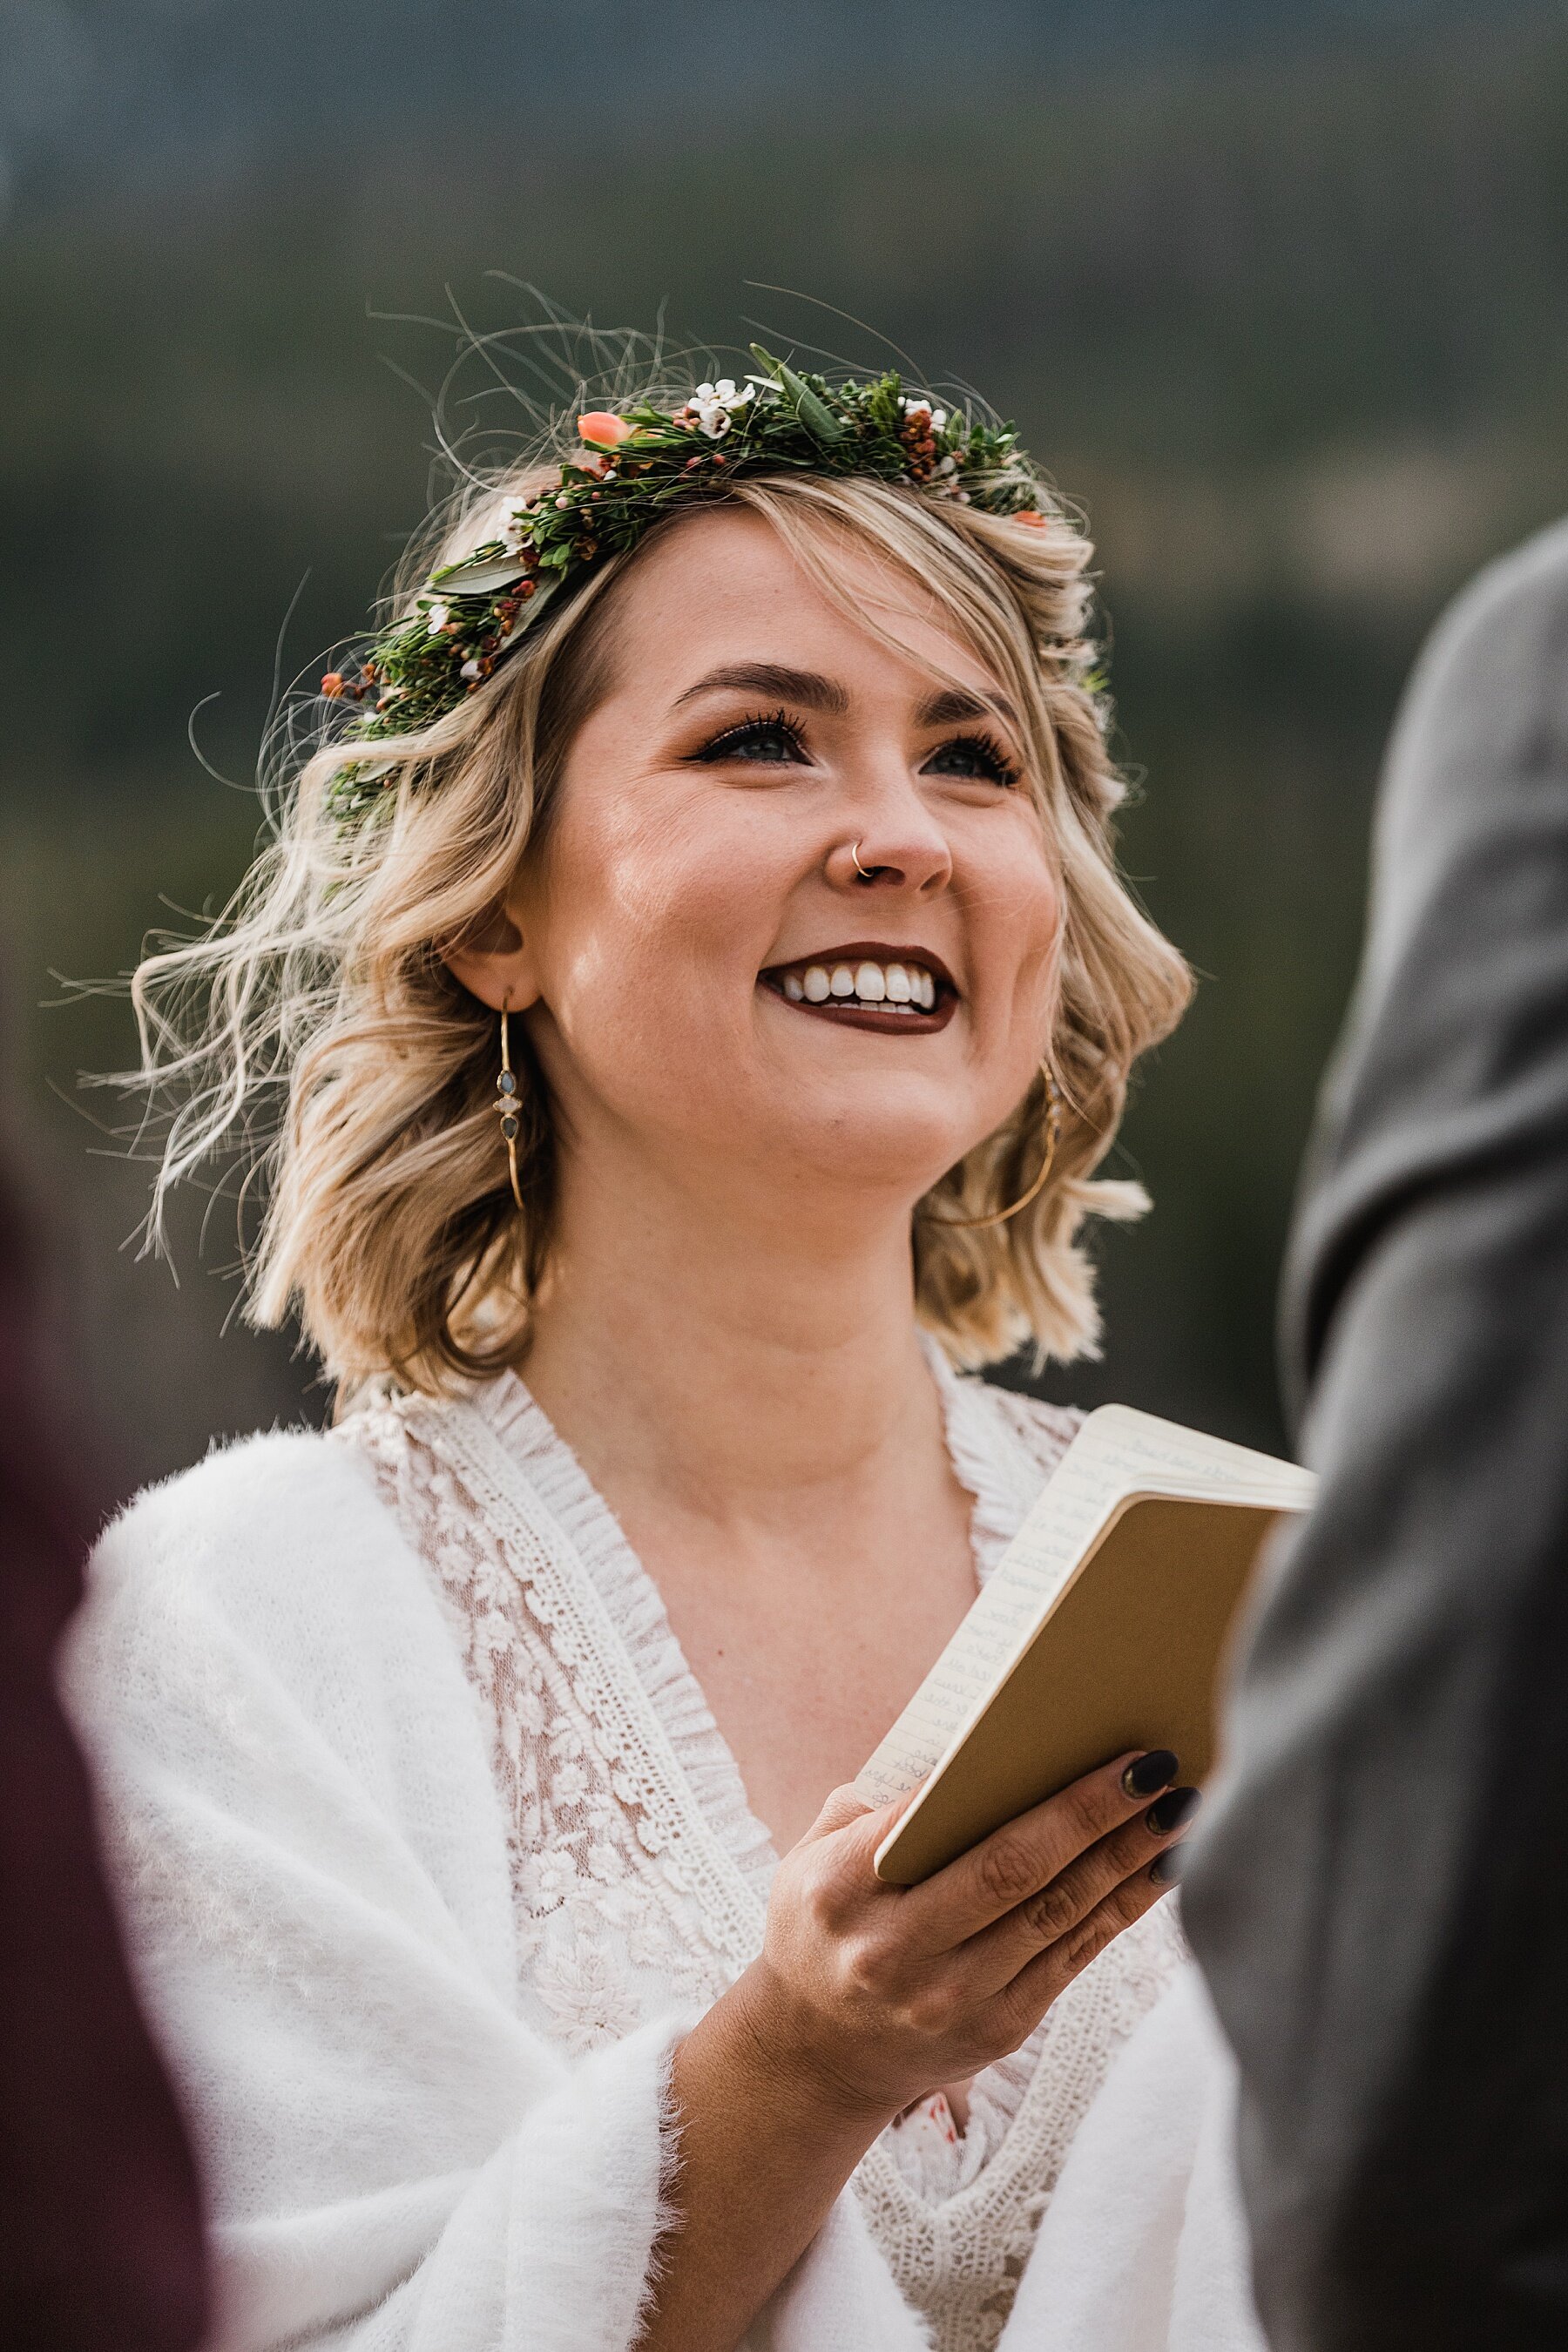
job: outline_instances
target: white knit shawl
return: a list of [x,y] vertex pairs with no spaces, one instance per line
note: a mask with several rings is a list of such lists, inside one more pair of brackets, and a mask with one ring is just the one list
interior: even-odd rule
[[[273,1434],[228,1450],[133,1505],[100,1544],[68,1669],[72,1708],[96,1764],[141,1980],[185,2102],[206,2177],[219,2272],[221,2351],[299,2345],[328,2352],[626,2352],[645,2310],[673,2145],[665,2113],[669,2049],[690,2018],[678,2006],[576,2059],[521,2021],[509,1839],[481,1717],[432,1582],[353,1450],[305,1435]],[[1228,2159],[1229,2072],[1189,1975],[1138,2031],[1074,2144],[1001,2339],[1004,2352],[1259,2352]],[[747,2337],[746,2352],[921,2352],[926,2342],[848,2192]]]

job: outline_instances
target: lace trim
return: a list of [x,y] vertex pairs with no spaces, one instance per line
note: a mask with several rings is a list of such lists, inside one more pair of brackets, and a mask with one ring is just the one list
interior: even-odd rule
[[555,1594],[532,1575],[537,1560],[508,1545],[453,1463],[413,1426],[415,1412],[395,1403],[355,1413],[332,1437],[356,1446],[430,1573],[491,1734],[492,1768],[504,1802],[514,1900],[521,2011],[575,2055],[621,2038],[675,2000],[704,2007],[721,1992],[731,1971],[710,1941],[679,1858],[642,1805],[636,1774],[621,1769],[614,1727],[596,1717],[596,1678],[577,1675],[564,1656],[552,1611]]
[[936,2200],[921,2196],[889,2153],[885,2137],[869,2151],[856,2174],[856,2188],[868,2225],[905,2298],[934,2323],[936,2352],[989,2352],[1002,2329],[1068,2151],[1116,2055],[1177,1974],[1185,1954],[1168,1899],[1121,1937],[1059,1998],[1027,2045],[1032,2065],[1026,2088],[1001,2142],[965,2184]]
[[[661,1709],[638,1675],[623,1671],[627,1661],[623,1630],[598,1582],[573,1572],[577,1554],[566,1529],[538,1491],[536,1464],[528,1472],[498,1434],[485,1408],[496,1409],[498,1389],[518,1393],[542,1420],[544,1416],[510,1373],[455,1407],[414,1401],[403,1407],[412,1428],[458,1467],[482,1518],[500,1535],[535,1615],[548,1627],[552,1648],[570,1669],[575,1695],[593,1722],[616,1797],[637,1809],[639,1842],[660,1860],[670,1883],[695,1901],[711,1946],[737,1974],[754,1957],[760,1939],[763,1902],[704,1812],[694,1807],[667,1727],[668,1699]],[[603,1504],[582,1481],[610,1529],[598,1561],[610,1596],[647,1621],[663,1615],[662,1602]],[[637,1574],[619,1573],[610,1538],[622,1548]],[[584,1475],[552,1429],[551,1439],[578,1479]],[[574,1499],[563,1465],[563,1499]]]
[[526,1472],[530,1484],[575,1551],[624,1646],[677,1766],[709,1828],[751,1893],[755,1908],[746,1959],[756,1950],[775,1859],[768,1830],[752,1812],[738,1768],[675,1635],[661,1597],[607,1504],[537,1402],[516,1375],[507,1374],[471,1399],[472,1406],[513,1461]]

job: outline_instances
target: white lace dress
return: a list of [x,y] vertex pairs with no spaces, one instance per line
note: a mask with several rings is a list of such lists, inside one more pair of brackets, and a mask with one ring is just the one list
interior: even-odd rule
[[[524,1386],[510,1374],[453,1404],[405,1398],[370,1405],[347,1420],[331,1442],[359,1452],[436,1585],[488,1725],[509,1837],[522,2011],[574,2057],[622,2040],[676,2000],[708,2005],[758,1952],[775,1853],[749,1807],[738,1769],[674,1636],[658,1591],[605,1505]],[[1023,2049],[977,2077],[963,2134],[938,2099],[889,2128],[867,2154],[855,2179],[861,2209],[907,2302],[924,2317],[938,2352],[973,2352],[995,2343],[1069,2145],[1121,2046],[1182,1965],[1181,1935],[1168,1901],[1119,1939],[1068,1989]],[[954,1470],[972,1497],[976,1578],[984,1580],[1071,1436],[1078,1416],[952,1375],[933,1355]]]

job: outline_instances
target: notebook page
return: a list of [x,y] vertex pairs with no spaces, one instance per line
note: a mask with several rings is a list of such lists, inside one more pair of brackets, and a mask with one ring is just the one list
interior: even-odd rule
[[1127,1493],[1185,1494],[1283,1507],[1302,1507],[1312,1499],[1316,1483],[1312,1474],[1295,1465],[1121,1405],[1100,1408],[1089,1416],[1074,1445],[1089,1442]]
[[1025,1649],[1066,1583],[1110,1517],[1134,1494],[1213,1496],[1277,1507],[1299,1507],[1311,1496],[1310,1473],[1126,1407],[1110,1406],[1089,1414],[973,1605],[916,1693],[858,1776],[855,1789],[873,1807],[890,1802],[923,1780],[984,1706],[1006,1670]]

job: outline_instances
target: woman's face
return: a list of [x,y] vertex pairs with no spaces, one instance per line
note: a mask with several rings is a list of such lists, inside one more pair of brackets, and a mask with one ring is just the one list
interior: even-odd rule
[[763,518],[727,509],[685,519],[651,549],[620,589],[614,618],[614,685],[572,741],[547,845],[508,903],[522,940],[509,983],[563,1116],[568,1152],[627,1154],[709,1196],[817,1205],[855,1194],[907,1205],[1007,1115],[1048,1045],[1061,886],[1022,771],[1022,740],[978,698],[996,686],[917,583],[895,579],[846,541],[844,583],[893,642],[883,643],[826,598]]

